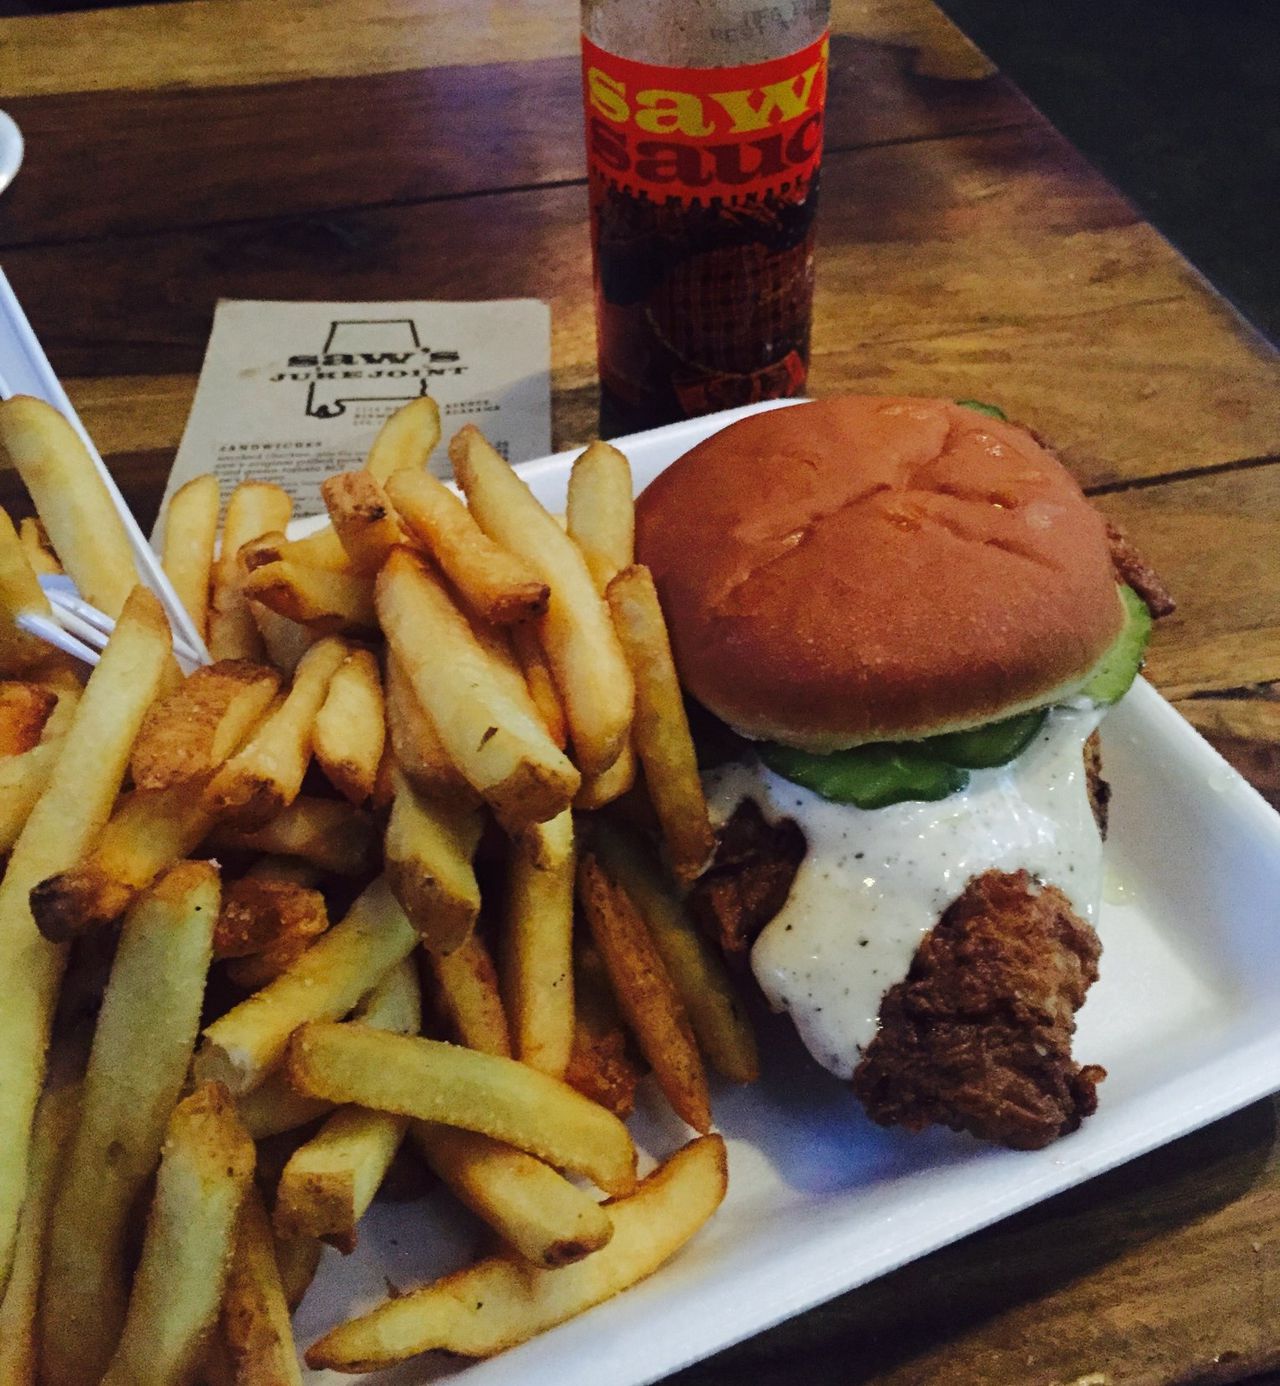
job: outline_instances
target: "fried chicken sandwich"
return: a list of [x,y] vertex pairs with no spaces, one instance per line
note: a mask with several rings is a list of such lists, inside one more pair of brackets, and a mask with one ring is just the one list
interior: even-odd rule
[[638,499],[636,549],[657,580],[683,684],[720,734],[720,763],[704,775],[719,846],[689,900],[728,953],[744,957],[771,1006],[788,1012],[814,1058],[851,1084],[874,1121],[918,1129],[934,1121],[1015,1147],[1037,1148],[1072,1130],[1094,1109],[1102,1070],[1072,1057],[1075,1014],[1096,977],[1106,799],[1096,727],[1136,674],[1153,615],[1171,608],[1157,581],[1092,506],[1047,446],[988,407],[919,398],[843,397],[751,415],[707,439],[661,474]]

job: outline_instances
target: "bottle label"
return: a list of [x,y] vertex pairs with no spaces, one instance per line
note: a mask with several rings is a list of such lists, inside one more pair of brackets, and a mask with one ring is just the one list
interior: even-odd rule
[[766,197],[800,195],[817,173],[821,154],[828,57],[827,36],[789,55],[759,63],[728,67],[670,67],[624,59],[601,48],[582,36],[589,176],[594,187],[602,185],[656,202],[737,204]]

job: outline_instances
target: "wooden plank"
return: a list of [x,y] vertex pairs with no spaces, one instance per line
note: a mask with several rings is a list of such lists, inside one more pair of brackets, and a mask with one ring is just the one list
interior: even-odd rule
[[[0,205],[0,246],[311,213],[318,210],[395,204],[584,178],[580,62],[566,58],[310,80],[251,87],[95,92],[5,102],[28,141],[27,168]],[[829,151],[1040,120],[1024,98],[1005,80],[942,80],[913,72],[915,50],[838,35],[832,45],[833,82],[825,132]],[[104,159],[101,132],[110,131],[110,156]]]
[[[821,216],[812,388],[816,394],[854,389],[992,396],[1054,439],[1085,484],[1110,483],[1280,452],[1273,401],[1279,376],[1275,354],[1214,298],[1166,243],[1050,129],[1023,129],[835,154],[828,160]],[[8,251],[5,267],[62,376],[188,374],[198,370],[216,297],[371,299],[535,296],[552,303],[557,444],[581,441],[594,430],[595,350],[583,188],[562,186],[432,203]]]
[[63,382],[76,410],[104,456],[113,457],[128,453],[173,451],[177,447],[189,413],[196,382],[195,374],[177,375],[87,377]]
[[[7,98],[76,92],[254,85],[310,77],[362,76],[420,68],[571,57],[578,52],[578,7],[559,0],[524,0],[518,5],[476,5],[467,0],[359,0],[339,5],[323,0],[219,0],[218,5],[190,1],[8,19],[0,52],[0,90]],[[928,0],[833,0],[832,31],[917,51],[914,65],[923,74],[954,80],[990,75],[991,65]],[[577,123],[577,102],[564,116],[569,124]]]
[[1280,809],[1280,685],[1273,685],[1265,694],[1242,697],[1188,697],[1175,704],[1188,721],[1274,806]]
[[1280,1310],[1280,1168],[1275,1100],[1260,1103],[965,1241],[950,1247],[671,1378],[672,1386],[704,1386],[740,1380],[763,1386],[838,1379],[850,1386],[1161,1386],[1235,1382],[1280,1363],[1275,1327]]
[[1158,624],[1149,655],[1146,674],[1168,696],[1185,697],[1192,693],[1280,680],[1280,565],[1277,561],[1276,536],[1280,529],[1280,462],[1268,465],[1218,473],[1097,497],[1098,506],[1124,528],[1169,585],[1180,606],[1174,615]]
[[[830,319],[820,270],[813,388],[932,394],[998,401],[1011,417],[1032,425],[1054,444],[1069,467],[1088,486],[1106,485],[1280,451],[1280,422],[1267,401],[1280,383],[1275,354],[1220,300],[1201,292],[1170,264],[1168,296],[1089,308],[1090,288],[1066,294],[1059,313],[954,331],[913,328],[899,336],[887,321],[881,333],[838,332],[838,322],[856,317],[853,308],[835,303]],[[1103,259],[1113,256],[1122,279],[1144,259],[1168,253],[1148,227],[1094,239]],[[1009,311],[1007,288],[997,283],[986,299],[991,313]],[[1055,272],[1070,279],[1075,273],[1065,257],[1058,257]],[[865,293],[876,292],[869,275]]]

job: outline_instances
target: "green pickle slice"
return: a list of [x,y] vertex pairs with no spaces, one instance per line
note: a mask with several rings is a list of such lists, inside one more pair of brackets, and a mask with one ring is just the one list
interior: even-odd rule
[[823,756],[772,743],[762,743],[756,748],[765,765],[779,775],[834,802],[849,803],[863,809],[878,809],[909,800],[937,801],[967,786],[969,775],[964,769],[937,759],[910,743],[875,743]]
[[1128,690],[1140,670],[1153,623],[1150,611],[1138,593],[1128,585],[1120,585],[1119,592],[1125,611],[1125,626],[1096,666],[1081,690],[1081,695],[1100,705],[1109,705],[1118,701]]
[[938,735],[927,739],[922,743],[933,753],[952,765],[968,768],[992,768],[1007,764],[1022,752],[1034,739],[1048,715],[1048,709],[1041,708],[995,722],[960,731]]
[[1006,422],[1008,416],[998,406],[973,399],[962,399],[954,401],[958,405],[971,409]]

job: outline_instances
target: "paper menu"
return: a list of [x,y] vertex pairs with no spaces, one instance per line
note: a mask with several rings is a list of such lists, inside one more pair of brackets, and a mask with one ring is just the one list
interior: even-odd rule
[[250,479],[274,482],[292,495],[296,518],[323,512],[319,483],[331,473],[360,467],[381,424],[399,405],[429,393],[441,406],[442,440],[428,464],[438,475],[449,475],[447,441],[462,424],[474,422],[511,462],[550,453],[550,313],[546,303],[523,299],[480,302],[333,303],[224,300],[218,304],[191,412],[166,489],[165,500],[191,477],[212,471],[220,481],[224,501],[237,483]]

